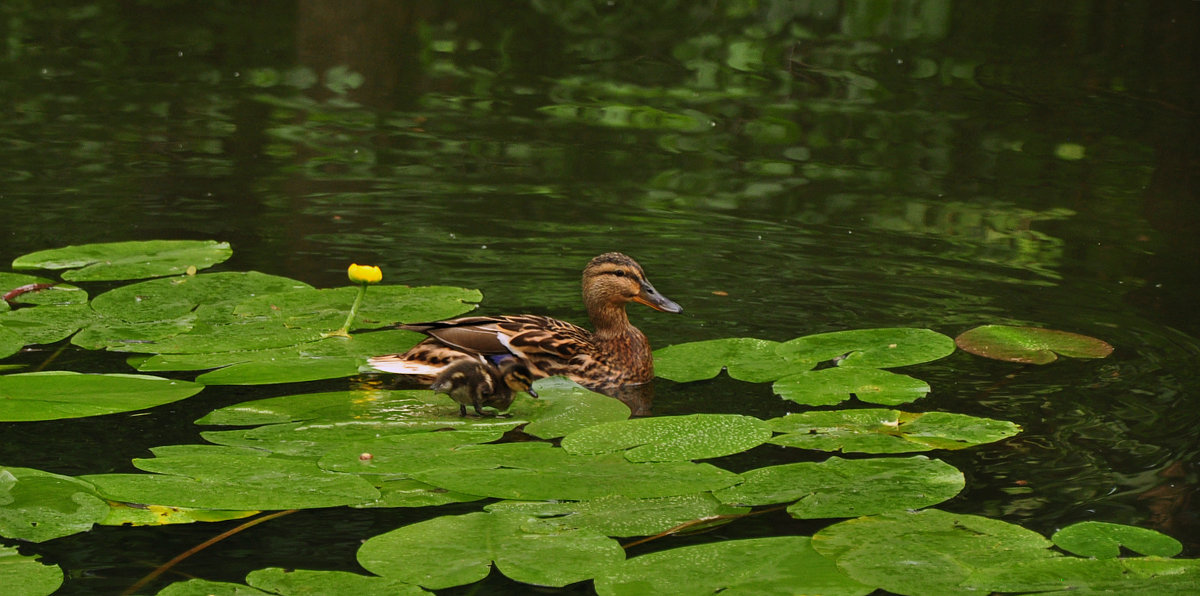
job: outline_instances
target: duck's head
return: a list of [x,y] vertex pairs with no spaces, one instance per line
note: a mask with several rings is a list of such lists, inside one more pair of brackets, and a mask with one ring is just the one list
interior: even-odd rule
[[616,252],[600,254],[590,261],[583,272],[583,292],[584,300],[590,312],[594,312],[608,305],[622,305],[628,302],[637,302],[663,312],[678,313],[683,309],[676,303],[660,294],[649,281],[640,265],[629,256]]
[[526,392],[532,397],[536,398],[539,396],[532,386],[534,377],[526,365],[518,360],[512,359],[507,359],[499,365],[499,369],[502,380],[512,391],[513,395],[522,391]]

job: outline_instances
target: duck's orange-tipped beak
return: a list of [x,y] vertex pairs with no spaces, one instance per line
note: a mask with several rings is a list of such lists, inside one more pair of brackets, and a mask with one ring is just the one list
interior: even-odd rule
[[660,311],[671,313],[678,313],[682,311],[682,307],[673,301],[660,294],[648,281],[643,280],[641,283],[641,292],[632,300]]

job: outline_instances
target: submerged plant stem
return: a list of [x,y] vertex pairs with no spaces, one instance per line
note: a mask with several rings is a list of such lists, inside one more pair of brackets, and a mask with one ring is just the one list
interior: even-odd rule
[[263,522],[297,512],[296,508],[263,515],[245,522],[237,526],[203,542],[182,553],[155,569],[122,592],[122,596],[126,596],[137,592],[143,587],[187,558],[222,540]]
[[63,353],[68,344],[69,343],[62,343],[57,349],[40,364],[31,371],[33,372],[37,372],[43,370]]

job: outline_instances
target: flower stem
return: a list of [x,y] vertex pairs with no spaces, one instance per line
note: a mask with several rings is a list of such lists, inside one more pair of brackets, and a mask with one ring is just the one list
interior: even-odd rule
[[324,334],[325,337],[335,336],[342,337],[350,337],[349,329],[355,318],[365,295],[368,284],[364,282],[359,286],[359,290],[346,320],[341,328],[335,331]]

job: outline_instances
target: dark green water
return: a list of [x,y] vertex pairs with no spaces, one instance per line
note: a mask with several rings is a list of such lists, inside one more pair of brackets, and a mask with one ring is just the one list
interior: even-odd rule
[[[659,290],[685,307],[677,317],[637,308],[630,314],[656,346],[734,335],[781,340],[823,331],[888,326],[928,327],[952,336],[981,323],[1033,324],[1098,336],[1117,347],[1111,358],[1024,368],[961,354],[906,372],[932,383],[933,393],[913,406],[1013,420],[1026,431],[1009,442],[939,456],[966,473],[968,488],[943,509],[994,516],[1047,534],[1074,521],[1101,520],[1155,528],[1184,542],[1187,556],[1200,554],[1196,465],[1200,448],[1200,205],[1197,201],[1200,4],[1193,2],[657,2],[344,3],[310,2],[4,2],[0,92],[6,107],[0,123],[0,263],[34,250],[92,242],[163,238],[226,239],[236,252],[223,269],[265,271],[325,287],[343,285],[348,262],[378,264],[391,283],[459,285],[483,290],[485,313],[535,312],[583,322],[577,275],[591,255],[619,249],[639,259]],[[268,389],[211,387],[192,399],[143,413],[50,423],[1,424],[0,463],[70,474],[124,471],[151,446],[199,441],[194,420],[215,407],[272,395],[346,388],[342,380]],[[256,528],[184,563],[181,573],[231,582],[265,565],[352,570],[359,540],[429,514],[425,511],[304,511]],[[228,527],[214,524],[167,528],[107,528],[24,548],[69,573],[62,594],[117,593],[155,566]],[[733,412],[765,417],[801,410],[762,387],[721,378],[704,384],[658,384],[654,413]],[[781,515],[723,527],[726,538],[811,532],[820,526]],[[66,348],[51,369],[126,372],[123,359]],[[60,346],[49,346],[8,359],[36,366]],[[485,590],[524,590],[493,574]],[[772,461],[789,455],[763,448],[752,455]]]

